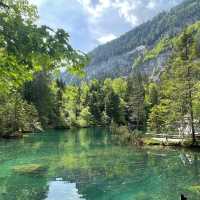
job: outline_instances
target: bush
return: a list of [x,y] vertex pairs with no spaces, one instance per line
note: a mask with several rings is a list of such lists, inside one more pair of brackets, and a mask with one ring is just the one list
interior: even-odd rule
[[113,137],[116,142],[117,140],[117,143],[124,144],[132,144],[139,145],[139,146],[143,145],[143,143],[141,139],[143,133],[142,132],[137,130],[132,131],[131,132],[127,126],[118,126],[116,123],[112,122],[111,125],[110,129],[112,134],[113,134]]

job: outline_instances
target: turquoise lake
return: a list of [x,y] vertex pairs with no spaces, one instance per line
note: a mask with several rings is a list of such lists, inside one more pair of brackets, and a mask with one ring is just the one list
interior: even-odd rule
[[163,148],[155,147],[142,148],[130,146],[116,145],[113,141],[109,132],[103,129],[97,128],[85,129],[59,131],[50,131],[39,134],[32,134],[20,140],[0,140],[0,200],[180,200],[180,195],[183,194],[190,200],[200,200],[200,153],[197,151],[190,151],[182,149]]

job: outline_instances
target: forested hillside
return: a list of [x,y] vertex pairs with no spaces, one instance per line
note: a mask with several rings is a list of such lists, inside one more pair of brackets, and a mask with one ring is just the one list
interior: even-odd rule
[[[85,83],[78,86],[68,86],[63,90],[61,107],[63,112],[62,116],[67,116],[66,123],[70,126],[86,127],[99,125],[111,127],[115,132],[119,132],[129,140],[134,134],[138,130],[143,132],[150,131],[154,132],[158,134],[163,133],[168,134],[179,133],[182,135],[187,134],[191,134],[193,139],[193,143],[195,143],[195,133],[199,131],[200,111],[199,113],[200,91],[199,85],[200,81],[200,21],[189,26],[176,36],[169,39],[161,39],[158,43],[151,51],[147,51],[141,59],[140,63],[133,68],[133,72],[126,78],[121,78],[113,79],[108,78],[104,80],[94,80],[87,84]],[[141,73],[140,64],[147,61],[148,59],[152,59],[162,52],[170,48],[170,53],[165,64],[163,70],[159,72],[159,80],[154,81],[149,79],[144,73]]]
[[[90,55],[91,61],[89,65],[85,70],[87,74],[86,79],[99,78],[112,77],[127,76],[130,72],[132,68],[133,63],[138,57],[141,53],[154,47],[154,46],[161,38],[166,37],[171,37],[182,31],[184,27],[195,22],[200,19],[200,0],[185,0],[183,3],[172,9],[168,12],[164,12],[155,17],[151,20],[135,28],[129,32],[123,35],[119,38],[104,45],[98,47],[88,54]],[[158,59],[159,60],[154,60],[153,63],[150,63],[150,68],[148,71],[148,64],[144,69],[151,74],[153,70],[151,65],[158,67],[161,65],[163,66],[163,62],[165,62],[165,54]],[[67,77],[67,80],[74,80],[70,77]]]
[[[98,79],[87,82],[82,81],[75,85],[66,84],[59,72],[65,68],[69,72],[80,76],[84,74],[83,69],[88,61],[87,57],[74,50],[69,43],[69,35],[62,29],[54,30],[49,27],[36,25],[37,9],[26,1],[22,0],[11,1],[6,0],[1,1],[0,20],[0,101],[1,105],[0,112],[0,134],[4,137],[11,137],[28,132],[37,131],[48,128],[58,128],[85,127],[98,126],[109,127],[116,132],[122,129],[121,134],[127,133],[126,137],[130,139],[135,131],[145,132],[150,131],[157,133],[171,133],[180,131],[184,133],[187,128],[192,135],[194,144],[200,118],[199,104],[200,94],[199,84],[200,80],[200,22],[198,21],[180,31],[183,26],[198,19],[199,1],[188,1],[167,13],[161,15],[134,30],[141,34],[139,41],[131,42],[127,43],[126,49],[130,50],[128,46],[133,44],[137,45],[142,44],[152,48],[147,49],[141,46],[132,51],[136,58],[132,66],[132,72],[126,77]],[[148,64],[161,56],[166,57],[162,61],[163,68],[156,71],[154,63]],[[154,23],[160,28],[153,27],[151,36],[144,37],[143,32],[147,26]],[[149,79],[148,70],[157,74],[157,80]],[[115,54],[121,53],[125,47],[115,49]],[[114,71],[111,77],[115,77],[119,71],[113,66]],[[169,23],[160,21],[161,19],[170,21]],[[186,20],[185,24],[180,18],[183,13],[182,19]],[[180,27],[178,31],[175,27]],[[118,39],[112,43],[117,43]]]

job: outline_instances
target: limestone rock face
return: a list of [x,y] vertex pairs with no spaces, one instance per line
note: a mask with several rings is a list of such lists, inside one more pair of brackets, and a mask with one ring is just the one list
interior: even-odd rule
[[96,64],[91,62],[91,64],[86,67],[87,79],[90,80],[94,78],[105,77],[111,77],[128,76],[132,70],[134,60],[142,53],[143,53],[146,48],[145,46],[139,46],[134,49],[130,51],[124,53],[120,55],[118,55],[111,57],[106,60],[104,60],[99,63],[98,62],[98,67],[96,67]]
[[167,51],[162,53],[157,56],[156,58],[146,62],[142,64],[141,63],[140,70],[143,74],[144,74],[148,75],[149,79],[153,80],[154,81],[160,80],[159,79],[160,73],[162,72],[165,66],[166,62],[169,58],[171,54],[171,51],[169,50]]

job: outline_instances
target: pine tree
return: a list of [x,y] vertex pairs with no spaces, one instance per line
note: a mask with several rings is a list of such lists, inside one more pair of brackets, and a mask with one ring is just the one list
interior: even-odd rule
[[145,94],[143,79],[143,78],[140,72],[136,70],[133,73],[128,79],[127,99],[127,119],[130,127],[134,129],[143,129],[145,124],[145,108],[144,104]]
[[[174,53],[170,59],[164,72],[161,77],[161,81],[160,83],[161,87],[160,96],[160,100],[159,105],[154,106],[150,115],[150,124],[155,127],[160,131],[160,127],[166,131],[173,130],[173,131],[180,127],[183,127],[187,122],[191,130],[192,140],[194,145],[196,143],[195,130],[194,105],[195,95],[197,91],[197,87],[196,86],[200,79],[200,71],[198,58],[199,56],[197,43],[194,39],[194,32],[190,30],[185,30],[183,34],[176,38],[174,49]],[[155,124],[159,122],[161,124]]]

